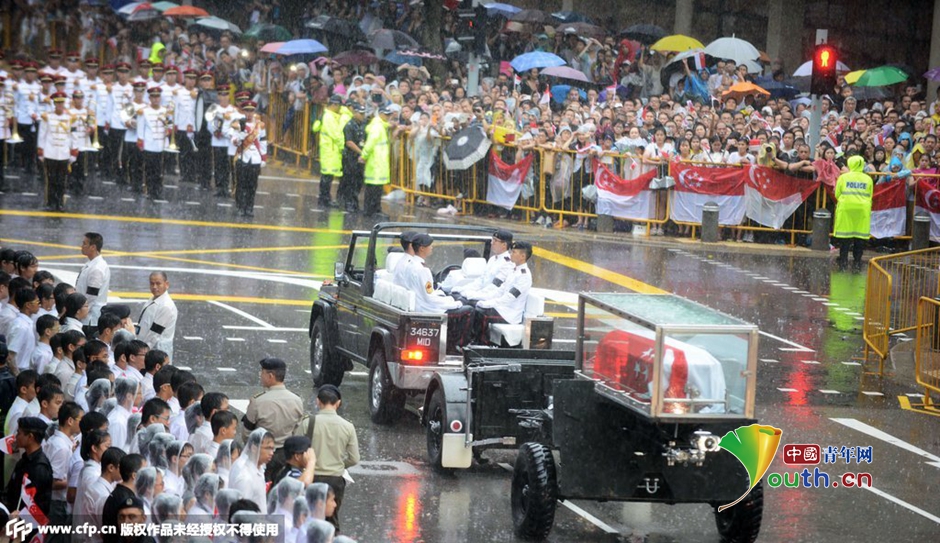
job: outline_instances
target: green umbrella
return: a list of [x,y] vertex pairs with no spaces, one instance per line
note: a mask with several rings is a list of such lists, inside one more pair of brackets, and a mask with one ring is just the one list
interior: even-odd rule
[[268,42],[275,41],[289,41],[293,37],[290,31],[283,27],[271,24],[256,24],[243,34],[245,37],[254,38]]
[[854,84],[855,86],[868,87],[875,87],[888,86],[905,81],[909,78],[909,75],[899,68],[892,66],[882,66],[880,67],[866,70],[858,79]]
[[151,4],[153,8],[157,10],[162,13],[169,9],[176,7],[180,7],[180,5],[173,2],[165,1],[157,2]]

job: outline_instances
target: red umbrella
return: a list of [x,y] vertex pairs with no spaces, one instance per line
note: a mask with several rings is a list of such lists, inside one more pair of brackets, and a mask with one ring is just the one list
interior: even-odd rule
[[163,15],[168,16],[172,16],[186,18],[205,17],[210,15],[206,10],[192,6],[179,6],[164,11]]

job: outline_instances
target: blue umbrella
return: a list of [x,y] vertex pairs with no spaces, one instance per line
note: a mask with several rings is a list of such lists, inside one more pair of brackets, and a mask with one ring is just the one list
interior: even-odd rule
[[397,52],[392,52],[384,56],[383,60],[399,66],[404,64],[408,64],[416,66],[422,66],[421,60],[417,58],[412,56],[405,56],[401,55]]
[[516,13],[522,11],[522,9],[514,6],[502,3],[490,3],[482,5],[487,11],[487,16],[492,17],[501,16],[507,18]]
[[565,61],[560,57],[551,53],[537,51],[533,51],[516,57],[509,63],[516,72],[524,72],[536,68],[545,68],[565,65]]
[[758,78],[755,83],[770,92],[770,97],[774,99],[781,98],[788,99],[788,100],[793,98],[801,92],[797,87],[771,79]]
[[306,54],[314,54],[327,52],[327,49],[324,45],[317,41],[312,39],[298,39],[286,42],[277,50],[276,54],[283,55]]
[[[552,99],[555,103],[562,104],[566,99],[572,87],[571,85],[558,85],[551,87],[550,91],[552,95]],[[587,94],[583,89],[577,88],[577,90],[582,100],[587,99]]]

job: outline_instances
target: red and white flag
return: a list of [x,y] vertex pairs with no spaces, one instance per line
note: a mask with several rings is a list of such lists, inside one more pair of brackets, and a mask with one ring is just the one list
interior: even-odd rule
[[906,188],[904,179],[898,179],[890,182],[879,184],[874,187],[870,228],[870,235],[875,238],[888,238],[903,235],[906,230],[907,209],[906,204]]
[[677,222],[700,223],[702,219],[702,207],[709,202],[715,202],[719,207],[719,225],[738,225],[743,221],[745,214],[745,189],[744,176],[739,168],[715,168],[695,166],[674,162],[672,168],[672,174],[676,181],[670,215],[671,219]]
[[693,56],[696,71],[700,71],[706,68],[706,61],[704,52],[700,52]]
[[940,190],[937,183],[933,181],[925,179],[919,179],[916,186],[915,209],[915,214],[922,213],[929,215],[931,219],[930,235],[930,239],[934,241],[940,241]]
[[[21,489],[20,500],[22,507],[19,512],[20,519],[26,522],[37,529],[48,524],[48,518],[35,502],[35,496],[37,492],[36,487],[32,485],[28,475],[24,475]],[[41,543],[44,539],[41,534],[34,537],[30,543]]]
[[533,163],[534,155],[532,154],[516,164],[508,164],[501,160],[496,152],[491,152],[488,173],[487,202],[510,211],[515,206],[522,189],[523,183]]
[[542,94],[539,101],[539,105],[543,105],[551,103],[550,102],[552,97],[550,89],[546,89],[544,94]]
[[12,434],[5,437],[0,442],[0,452],[6,455],[13,455],[16,451],[16,434]]
[[596,209],[598,215],[607,215],[622,219],[641,220],[647,220],[653,217],[655,213],[655,201],[649,188],[649,184],[655,175],[655,170],[634,179],[627,180],[616,175],[604,164],[599,164],[595,174],[595,186],[597,190],[597,198]]
[[751,165],[741,172],[746,176],[745,183],[746,216],[761,225],[776,229],[781,228],[787,220],[819,186],[818,181],[795,178],[773,170],[764,166]]

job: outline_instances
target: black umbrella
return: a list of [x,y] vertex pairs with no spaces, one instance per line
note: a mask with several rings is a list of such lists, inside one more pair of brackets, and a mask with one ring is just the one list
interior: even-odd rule
[[593,24],[593,20],[589,17],[580,13],[568,10],[552,13],[552,16],[563,23],[570,23],[579,22]]
[[455,135],[445,149],[444,156],[444,165],[447,170],[466,170],[485,157],[491,145],[490,141],[481,125],[473,125],[462,130]]
[[755,84],[770,92],[770,99],[784,98],[789,100],[800,94],[801,90],[797,87],[789,84],[771,79],[761,78],[755,79]]
[[415,48],[419,47],[419,43],[406,33],[400,31],[388,29],[379,29],[369,34],[369,42],[372,47],[376,49],[394,50],[400,48]]
[[307,22],[305,26],[308,28],[326,33],[344,37],[352,41],[363,41],[367,38],[356,22],[325,15],[321,15]]
[[555,22],[551,15],[541,10],[535,9],[525,9],[511,16],[510,20],[512,21],[524,23],[533,23],[547,25],[553,24]]
[[657,25],[649,24],[635,24],[621,31],[620,36],[626,38],[635,40],[645,45],[650,45],[669,34],[666,31]]
[[348,50],[333,57],[333,61],[338,64],[344,66],[349,66],[370,65],[380,60],[375,55],[368,51],[360,50]]

